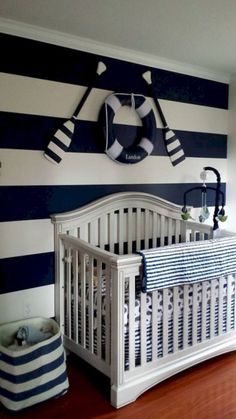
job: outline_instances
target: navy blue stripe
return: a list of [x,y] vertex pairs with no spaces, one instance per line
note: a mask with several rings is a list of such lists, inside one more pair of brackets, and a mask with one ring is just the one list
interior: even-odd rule
[[17,375],[10,374],[4,371],[0,370],[0,378],[1,378],[10,382],[14,384],[21,384],[35,379],[56,369],[64,363],[64,353],[62,353],[58,358],[53,361],[34,370],[23,374]]
[[19,393],[14,393],[10,391],[0,387],[0,395],[1,395],[6,398],[15,402],[18,402],[26,400],[32,397],[33,397],[50,390],[60,384],[61,384],[67,380],[67,374],[65,370],[60,376],[44,384],[38,386],[32,389]]
[[52,140],[52,142],[56,144],[61,150],[66,151],[68,150],[68,146],[62,142],[57,138],[54,136]]
[[29,353],[24,355],[15,356],[13,357],[6,354],[2,352],[1,355],[1,360],[6,363],[13,366],[21,366],[26,364],[37,359],[37,358],[48,354],[52,352],[58,348],[62,345],[61,337],[60,335],[57,339],[36,349]]
[[167,139],[166,140],[166,144],[169,145],[173,143],[177,138],[175,134],[173,132],[173,136]]
[[63,159],[51,150],[52,149],[46,148],[45,152],[45,156],[46,155],[56,162],[57,163],[58,163]]
[[53,284],[55,275],[54,270],[54,252],[47,252],[49,253],[44,253],[29,255],[7,258],[0,259],[0,294],[32,288]]
[[[72,210],[109,194],[125,191],[137,191],[150,193],[161,197],[177,204],[183,205],[183,194],[189,189],[200,185],[200,183],[188,183],[184,184],[128,184],[106,185],[76,185],[18,186],[6,186],[0,187],[0,221],[10,221],[49,218],[51,214]],[[200,195],[200,191],[196,191],[189,194],[187,205],[198,207],[201,200]],[[210,190],[207,197],[208,206],[214,206],[215,196],[214,192]],[[225,194],[225,183],[222,183],[222,190]],[[209,183],[208,186],[215,187],[215,183]],[[33,274],[30,280],[33,280]],[[17,279],[13,276],[14,280]]]
[[177,159],[173,161],[172,162],[173,166],[175,166],[184,160],[185,160],[185,156],[183,155],[181,156]]
[[[61,131],[71,139],[73,135],[74,129],[72,130],[69,129],[63,124],[60,128]],[[75,124],[74,118],[70,120],[73,123],[71,124]]]
[[[2,50],[1,67],[3,72],[28,76],[43,79],[83,85],[87,86],[91,84],[111,91],[128,93],[132,92],[149,96],[149,88],[146,83],[142,78],[142,74],[148,70],[153,70],[153,75],[152,77],[154,89],[158,98],[214,107],[228,109],[228,84],[213,81],[159,69],[153,69],[150,67],[107,57],[102,57],[89,53],[9,35],[2,34],[0,39],[5,48]],[[97,62],[102,59],[107,67],[107,71],[102,75],[96,83],[92,82],[95,74]],[[15,56],[20,52],[20,56],[19,60],[15,60]],[[11,50],[11,54],[7,53]]]
[[182,150],[182,147],[180,143],[176,148],[168,152],[169,156],[173,156],[174,155],[181,150]]
[[[61,128],[66,119],[43,116],[29,115],[14,113],[0,112],[0,124],[1,128],[0,143],[0,148],[35,150],[45,150],[49,142],[52,140],[57,129]],[[206,133],[175,130],[175,134],[180,140],[186,156],[191,157],[223,158],[227,158],[227,136],[222,134]],[[105,148],[105,141],[102,126],[95,122],[85,121],[78,121],[75,125],[75,129],[73,139],[69,149],[72,152],[80,152],[103,153]],[[114,124],[120,143],[126,148],[130,146],[136,138],[142,138],[143,131],[141,127],[135,127],[131,126]],[[166,150],[164,145],[162,129],[157,129],[156,134],[154,148],[152,155],[166,155]]]

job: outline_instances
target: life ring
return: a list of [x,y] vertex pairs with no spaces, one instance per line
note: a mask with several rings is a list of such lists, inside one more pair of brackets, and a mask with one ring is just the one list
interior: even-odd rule
[[[152,153],[156,134],[156,123],[154,113],[149,102],[143,95],[133,94],[120,94],[114,93],[107,97],[104,103],[103,119],[105,114],[105,120],[103,123],[105,132],[106,144],[105,152],[110,158],[118,163],[125,164],[134,164],[139,162]],[[128,106],[133,107],[142,121],[143,129],[143,136],[138,143],[126,148],[120,144],[119,140],[117,140],[113,122],[116,112],[123,106]]]

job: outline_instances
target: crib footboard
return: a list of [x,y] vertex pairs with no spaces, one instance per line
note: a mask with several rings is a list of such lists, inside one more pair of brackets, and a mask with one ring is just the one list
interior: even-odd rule
[[234,274],[188,285],[183,285],[144,294],[140,290],[140,270],[142,266],[141,255],[116,255],[89,244],[83,240],[66,235],[60,235],[60,279],[57,292],[60,297],[57,306],[57,319],[60,323],[66,348],[75,353],[109,377],[111,381],[111,404],[117,408],[129,403],[150,387],[178,372],[213,356],[235,349],[236,345],[236,301],[235,297],[236,275]]
[[[120,323],[120,330],[116,330],[117,334],[117,348],[113,348],[114,353],[111,397],[114,407],[120,407],[134,400],[142,393],[152,386],[178,372],[214,356],[236,349],[236,336],[235,331],[236,325],[235,274],[193,284],[173,287],[145,294],[138,291],[137,284],[138,279],[133,272],[125,277],[123,272],[118,270],[119,280],[113,284],[120,298],[124,290],[123,298],[124,304],[123,317]],[[122,306],[117,314],[122,318]]]

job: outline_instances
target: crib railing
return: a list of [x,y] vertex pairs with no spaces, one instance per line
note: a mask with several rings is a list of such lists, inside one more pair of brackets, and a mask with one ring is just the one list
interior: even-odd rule
[[[181,353],[188,356],[199,348],[205,348],[211,342],[217,341],[227,334],[232,334],[236,327],[235,274],[217,278],[211,281],[205,281],[198,283],[159,290],[146,294],[140,292],[140,274],[142,266],[141,255],[116,255],[94,246],[82,240],[66,235],[60,235],[62,264],[61,287],[62,302],[60,309],[61,328],[64,333],[64,345],[111,378],[111,392],[114,405],[122,405],[123,395],[119,396],[119,387],[143,372],[148,372],[157,367],[162,371],[163,365],[178,359]],[[199,239],[198,232],[191,229],[191,238]]]
[[104,373],[110,375],[111,349],[110,345],[111,339],[111,288],[112,264],[116,262],[117,256],[89,244],[80,239],[65,235],[61,235],[61,256],[64,267],[61,277],[61,294],[63,298],[60,305],[60,324],[64,337],[66,347],[72,350]]

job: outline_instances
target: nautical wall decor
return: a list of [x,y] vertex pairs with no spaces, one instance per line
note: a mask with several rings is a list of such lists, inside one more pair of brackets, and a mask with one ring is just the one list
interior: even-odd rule
[[159,102],[154,91],[153,86],[151,75],[151,71],[146,71],[142,76],[148,85],[149,85],[151,94],[152,95],[158,111],[164,128],[164,140],[165,146],[171,162],[173,166],[175,166],[182,162],[185,158],[185,155],[180,142],[176,135],[175,134],[169,127],[163,113]]
[[[2,167],[1,171],[0,242],[0,318],[2,322],[9,322],[21,317],[31,304],[31,316],[38,316],[41,308],[45,317],[54,318],[54,251],[50,214],[68,211],[113,193],[134,191],[150,193],[183,206],[183,195],[186,190],[203,184],[198,175],[209,163],[221,173],[221,190],[226,193],[227,165],[227,151],[228,83],[198,77],[157,68],[149,68],[140,64],[107,56],[102,57],[98,55],[24,38],[1,34],[2,54],[0,79],[1,83],[0,143]],[[97,122],[98,113],[107,96],[113,92],[136,93],[148,97],[148,86],[141,76],[145,70],[151,70],[153,83],[165,115],[168,123],[169,114],[174,116],[170,122],[181,141],[187,159],[173,169],[163,143],[163,128],[161,122],[157,121],[156,140],[151,156],[144,159],[141,163],[128,166],[117,164],[104,154],[105,141]],[[71,92],[76,85],[82,91],[92,84],[93,88],[80,113],[69,150],[65,154],[60,164],[54,164],[45,158],[43,153],[56,131],[70,116],[68,112],[71,102]],[[127,117],[127,124],[120,123],[118,129],[119,138],[125,138],[124,145],[128,145],[134,137],[141,138],[143,127],[132,125]],[[194,191],[187,196],[187,204],[200,213],[200,191]],[[96,90],[92,81],[99,61],[103,61],[108,69],[98,78]],[[213,208],[215,201],[214,191],[207,191],[207,206]],[[21,51],[21,60],[15,60],[17,51]],[[206,186],[216,186],[215,179]],[[5,309],[14,306],[14,311]],[[114,170],[109,170],[112,164]]]
[[[139,162],[152,153],[154,145],[156,126],[155,117],[149,101],[143,95],[114,93],[106,98],[105,102],[101,110],[103,117],[103,125],[106,141],[106,146],[105,150],[107,155],[113,160],[121,164],[134,164]],[[142,122],[144,130],[144,134],[137,144],[134,144],[126,148],[120,143],[115,131],[114,124],[113,124],[116,113],[122,106],[127,106],[132,107],[136,111]]]
[[[92,85],[86,88],[86,90],[73,114],[71,118],[64,123],[56,132],[53,138],[49,143],[44,153],[45,157],[52,162],[57,164],[61,162],[63,155],[68,149],[71,143],[72,138],[74,133],[75,125],[78,115],[89,95],[92,89]],[[104,63],[100,61],[97,67],[95,79],[99,77],[106,69],[106,67]]]

